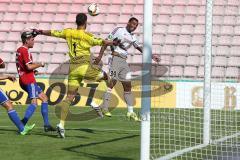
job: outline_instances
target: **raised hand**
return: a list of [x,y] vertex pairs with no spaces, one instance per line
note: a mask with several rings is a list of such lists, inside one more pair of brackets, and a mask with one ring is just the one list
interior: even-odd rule
[[40,35],[44,32],[43,31],[39,29],[31,27],[30,29],[32,32],[32,34],[35,38],[35,36]]
[[99,64],[100,60],[101,62],[101,57],[97,56],[99,57],[94,58],[93,64],[97,64],[95,65]]
[[154,55],[153,53],[152,58],[155,62],[160,62],[160,57],[158,55]]
[[16,77],[13,75],[7,75],[9,80],[12,80],[10,81],[15,82],[16,81]]
[[113,40],[113,45],[118,46],[121,42],[121,40],[117,38],[116,38],[114,39]]

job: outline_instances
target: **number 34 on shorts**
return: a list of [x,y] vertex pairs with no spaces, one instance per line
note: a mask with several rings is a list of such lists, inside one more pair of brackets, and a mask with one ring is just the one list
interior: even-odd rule
[[116,71],[110,71],[110,76],[112,77],[116,77]]

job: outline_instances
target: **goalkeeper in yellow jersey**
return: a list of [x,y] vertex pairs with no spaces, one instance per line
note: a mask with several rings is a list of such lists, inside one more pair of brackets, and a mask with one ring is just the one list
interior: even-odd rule
[[[70,63],[68,82],[68,90],[66,99],[59,104],[61,108],[61,118],[60,122],[57,126],[57,131],[61,138],[65,138],[65,131],[64,126],[67,115],[69,111],[69,107],[75,96],[82,80],[85,79],[95,81],[106,80],[110,81],[106,73],[101,70],[101,69],[96,67],[91,64],[91,59],[90,48],[94,46],[113,45],[118,45],[119,41],[115,40],[114,41],[110,40],[103,40],[105,39],[95,37],[94,35],[90,33],[85,31],[87,24],[87,15],[83,13],[76,14],[76,20],[77,28],[75,29],[69,28],[61,30],[42,30],[32,29],[37,34],[51,36],[62,38],[66,40],[69,49]],[[100,117],[102,114],[99,106],[93,103],[91,105],[97,112]]]

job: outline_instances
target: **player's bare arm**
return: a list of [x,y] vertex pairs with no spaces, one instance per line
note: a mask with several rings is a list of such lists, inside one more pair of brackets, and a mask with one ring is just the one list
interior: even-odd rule
[[28,70],[34,70],[40,67],[44,67],[45,64],[43,63],[28,63],[30,64],[26,64]]
[[[160,59],[158,55],[153,54],[152,57],[152,59],[156,62],[160,62]],[[137,47],[136,49],[142,53],[143,52],[143,48],[141,47]]]
[[4,74],[0,75],[0,80],[3,80],[8,79],[14,82],[15,80],[16,82],[16,79],[14,75],[13,75]]
[[0,57],[0,68],[5,68],[5,63],[4,62]]
[[115,46],[119,45],[120,41],[121,40],[115,39],[113,40],[103,40],[103,45],[110,46],[114,45]]
[[39,30],[40,32],[40,34],[48,36],[51,36],[51,31],[49,30]]
[[117,38],[113,39],[115,40],[104,40],[104,45],[101,47],[98,57],[95,58],[94,63],[94,64],[98,64],[100,62],[104,52],[106,49],[108,45],[112,45],[116,46],[120,44],[121,40],[120,40]]
[[99,56],[95,58],[94,63],[95,64],[99,64],[99,62],[100,62],[104,52],[106,50],[107,46],[108,45],[103,45],[100,50],[100,51],[98,55]]
[[37,36],[38,35],[42,35],[51,36],[51,30],[46,30],[36,29],[32,29],[33,33]]
[[4,62],[0,64],[0,68],[5,68],[5,63]]

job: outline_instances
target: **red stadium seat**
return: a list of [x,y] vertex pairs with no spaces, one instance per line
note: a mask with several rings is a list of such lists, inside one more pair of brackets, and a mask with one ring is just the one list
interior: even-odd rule
[[228,63],[227,61],[228,66],[233,66],[238,67],[239,66],[240,58],[239,56],[232,56],[228,57]]
[[193,25],[182,25],[181,28],[181,34],[189,34],[189,35],[193,33],[194,28]]
[[205,39],[204,35],[193,35],[192,38],[192,42],[191,43],[195,45],[197,44],[198,45],[204,45]]
[[59,64],[49,64],[47,67],[47,74],[51,74],[54,73],[57,74],[55,73],[59,74],[60,69],[59,65],[60,66]]
[[212,77],[215,78],[220,78],[225,76],[225,68],[223,67],[213,67],[212,70]]
[[7,3],[5,3],[1,2],[0,8],[0,12],[6,12],[7,9],[9,4]]
[[[0,58],[5,62],[11,62],[12,60],[12,56],[14,56],[14,57],[16,56],[11,53],[7,52],[3,52],[0,54]],[[14,59],[14,61],[15,61],[15,60]]]
[[8,10],[6,11],[10,12],[13,12],[18,13],[20,9],[20,3],[12,3],[8,5]]
[[177,77],[182,77],[183,75],[183,71],[184,67],[182,66],[171,66],[170,69],[170,76]]
[[36,12],[37,13],[33,13],[29,15],[29,21],[34,22],[39,22],[40,18],[41,20],[42,13]]
[[54,15],[56,14],[52,13],[44,13],[43,15],[42,13],[41,20],[43,22],[49,22],[47,23],[51,22],[54,22],[55,20],[54,19]]
[[184,55],[188,54],[188,46],[186,45],[179,45],[175,46],[176,48],[176,49],[175,53],[180,55]]
[[204,51],[203,53],[204,49],[202,45],[191,45],[189,48],[189,54],[192,55],[203,55]]
[[226,77],[228,78],[232,78],[239,79],[239,67],[228,67],[226,70]]
[[173,60],[172,56],[168,55],[160,55],[160,62],[158,62],[162,65],[168,65],[172,64]]
[[[57,8],[57,13],[69,13],[70,8],[71,4],[67,4],[63,3],[64,4],[59,4]],[[73,6],[74,6],[74,5],[73,4]]]
[[28,20],[29,13],[17,13],[16,17],[16,21],[22,22],[26,21],[27,18]]
[[10,22],[17,20],[16,19],[17,13],[9,12],[5,13],[5,14],[3,18],[3,21]]
[[3,45],[2,51],[9,52],[15,52],[16,50],[16,43],[14,42],[8,42],[6,41]]
[[[123,14],[129,14],[127,15],[132,14],[134,7],[134,5],[125,5],[121,8],[123,9],[121,10]],[[134,13],[135,13],[135,12],[134,11]]]
[[[32,7],[34,7],[34,3],[24,3],[26,4],[21,4],[21,6],[20,11],[23,12],[30,12],[30,13],[34,10],[36,9]],[[19,11],[18,9],[17,13]]]
[[171,15],[173,16],[169,17],[171,25],[172,24],[176,24],[177,25],[182,24],[184,16],[179,14],[175,14],[177,15]]
[[198,56],[188,56],[186,60],[186,64],[189,65],[195,66],[199,66],[200,62],[200,57]]
[[[25,22],[16,22],[12,24],[10,29],[12,30],[10,31],[15,31],[22,32],[25,28]],[[9,28],[8,27],[8,29],[9,29]],[[1,29],[0,28],[0,30],[1,30]]]
[[62,63],[66,61],[65,56],[64,54],[52,54],[51,59],[51,63]]
[[196,77],[197,77],[197,67],[191,66],[188,66],[184,67],[184,76],[193,78]]
[[10,41],[16,42],[21,41],[21,34],[18,32],[10,32],[8,35],[8,36],[7,40]]
[[102,32],[107,33],[113,32],[112,31],[116,26],[113,24],[104,24],[103,27]]
[[199,67],[198,68],[198,72],[197,70],[198,77],[203,78],[204,76],[204,68],[205,67],[201,66]]
[[8,33],[6,32],[0,32],[0,36],[1,34],[0,39],[1,42],[5,42],[8,36]]
[[55,50],[55,53],[59,53],[63,54],[68,52],[68,47],[66,43],[66,42],[62,43],[57,43]]
[[182,66],[186,65],[186,57],[181,55],[179,56],[174,56],[173,61],[174,64],[177,65],[184,65]]
[[45,4],[39,3],[35,3],[33,7],[34,8],[33,12],[42,13],[46,12],[45,11]]
[[214,57],[213,58],[213,65],[216,66],[221,66],[226,67],[227,63],[227,58],[224,56],[216,56]]
[[39,56],[37,61],[39,62],[50,63],[51,61],[50,57],[51,57],[50,53],[39,53]]
[[31,52],[40,53],[42,52],[42,44],[40,43],[36,43],[35,41],[34,47],[30,50]]
[[11,73],[12,73],[16,74],[17,72],[16,63],[10,63],[12,62],[8,63],[7,62],[6,71],[6,72]]
[[54,43],[44,43],[44,46],[42,48],[42,52],[53,53],[55,49],[56,44]]
[[177,35],[169,34],[167,35],[166,35],[165,39],[165,43],[168,44],[176,44],[178,40],[178,36]]
[[46,2],[44,9],[45,7],[45,13],[56,13],[58,5],[59,4],[53,4],[49,3],[48,5]]
[[108,12],[110,14],[117,14],[120,15],[118,14],[123,13],[121,9],[121,4],[114,4],[110,6],[109,5]]

